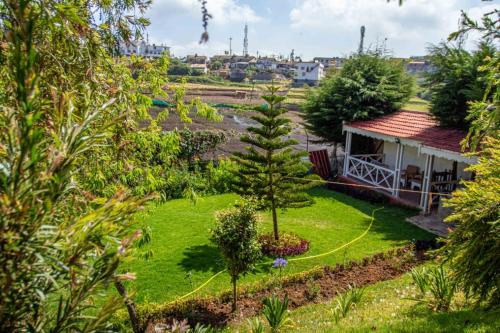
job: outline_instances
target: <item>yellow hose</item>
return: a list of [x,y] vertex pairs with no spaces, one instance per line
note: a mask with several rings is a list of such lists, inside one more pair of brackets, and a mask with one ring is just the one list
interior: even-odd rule
[[[348,242],[330,251],[316,255],[304,257],[296,258],[289,259],[288,262],[293,262],[312,259],[329,255],[338,251],[358,241],[364,237],[368,233],[372,226],[375,219],[375,212],[384,208],[385,207],[380,207],[380,208],[373,210],[370,223],[368,227],[362,234]],[[192,291],[166,304],[172,304],[181,300],[197,292],[203,288],[211,282],[215,278],[219,275],[228,270],[225,269],[218,272],[211,277],[201,285]],[[268,265],[273,263],[273,261],[268,261],[270,262],[259,263],[258,266],[264,265]]]

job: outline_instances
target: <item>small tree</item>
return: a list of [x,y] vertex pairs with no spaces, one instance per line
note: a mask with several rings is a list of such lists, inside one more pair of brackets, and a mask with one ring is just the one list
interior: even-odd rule
[[215,227],[212,231],[211,241],[216,244],[221,251],[223,256],[230,276],[233,287],[233,295],[232,310],[235,311],[237,306],[237,291],[236,287],[237,281],[240,277],[250,271],[261,255],[260,248],[257,238],[257,218],[254,207],[251,203],[245,202],[237,207],[219,212],[217,215],[217,222]]
[[299,143],[295,140],[284,138],[291,133],[290,120],[283,117],[287,110],[277,106],[284,101],[286,97],[277,95],[278,87],[272,86],[268,88],[270,94],[262,98],[269,104],[256,109],[260,114],[251,118],[261,126],[246,128],[251,135],[242,135],[241,141],[250,145],[244,153],[238,152],[233,155],[234,160],[238,163],[239,167],[235,174],[236,178],[233,188],[236,192],[245,196],[253,196],[259,199],[260,208],[271,210],[272,214],[274,235],[275,239],[279,239],[277,216],[277,209],[282,208],[307,206],[313,203],[312,198],[303,191],[315,185],[307,180],[313,176],[306,177],[310,167],[310,163],[302,162],[301,158],[307,153],[294,151],[291,147]]
[[305,121],[306,128],[319,137],[325,142],[333,144],[334,148],[332,158],[336,162],[336,147],[343,142],[342,125],[344,121],[349,121],[369,119],[396,111],[402,107],[409,99],[413,91],[413,79],[405,72],[403,64],[383,57],[374,53],[370,53],[355,56],[348,60],[340,71],[325,79],[318,90],[309,90],[306,101],[303,106],[303,117]]

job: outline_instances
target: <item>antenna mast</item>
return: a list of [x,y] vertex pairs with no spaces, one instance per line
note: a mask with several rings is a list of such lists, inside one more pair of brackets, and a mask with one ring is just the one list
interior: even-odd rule
[[249,25],[245,24],[244,33],[243,50],[243,56],[247,57],[248,55],[248,26]]
[[232,55],[232,37],[229,37],[229,55]]
[[358,52],[358,54],[362,54],[363,53],[364,45],[365,30],[365,26],[361,26],[360,33],[360,42]]

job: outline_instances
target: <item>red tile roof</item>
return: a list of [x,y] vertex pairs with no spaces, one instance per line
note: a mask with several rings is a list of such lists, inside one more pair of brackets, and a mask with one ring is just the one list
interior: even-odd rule
[[460,130],[439,127],[438,123],[429,113],[414,111],[401,110],[390,114],[370,120],[352,122],[346,125],[351,127],[385,135],[417,141],[426,146],[456,152],[461,152],[460,143],[467,133]]

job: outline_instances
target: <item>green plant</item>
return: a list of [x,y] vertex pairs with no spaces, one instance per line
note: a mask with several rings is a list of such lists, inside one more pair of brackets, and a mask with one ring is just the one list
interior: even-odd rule
[[232,282],[233,288],[232,310],[235,311],[237,306],[237,294],[236,283],[240,276],[245,274],[253,268],[255,264],[261,256],[260,247],[257,240],[257,218],[253,204],[249,202],[245,202],[234,208],[217,213],[217,223],[211,232],[211,240],[221,251],[225,261]]
[[448,311],[457,287],[457,283],[448,273],[442,264],[438,268],[430,269],[429,274],[428,288],[431,295],[433,299],[430,304],[435,310],[442,311]]
[[243,152],[237,152],[232,155],[239,167],[235,174],[234,190],[239,194],[258,198],[260,208],[272,211],[274,239],[279,240],[277,209],[281,208],[302,207],[312,204],[312,198],[304,191],[316,185],[308,180],[316,177],[307,175],[310,167],[310,163],[301,162],[301,157],[308,155],[304,152],[295,152],[291,147],[297,144],[296,140],[285,138],[291,131],[290,120],[282,116],[288,111],[278,106],[287,98],[277,95],[279,87],[272,86],[268,87],[269,94],[262,97],[268,104],[257,108],[258,115],[252,117],[260,126],[247,128],[248,134],[241,136],[241,142],[251,145]]
[[331,310],[334,320],[337,323],[340,319],[345,318],[350,311],[354,308],[356,304],[360,302],[364,292],[364,288],[356,288],[350,285],[349,284],[348,290],[341,294],[336,297],[336,303],[335,307]]
[[249,319],[247,319],[248,325],[251,333],[264,333],[265,330],[262,321],[258,318],[254,318],[253,320]]
[[411,271],[411,275],[414,283],[417,287],[419,292],[419,298],[424,298],[428,290],[429,284],[428,277],[428,270],[425,266],[421,268],[413,268]]
[[321,290],[321,284],[317,283],[312,277],[307,280],[306,285],[305,297],[310,301],[312,301],[318,298],[320,294]]
[[263,306],[262,312],[268,323],[271,328],[271,332],[279,332],[283,328],[291,326],[292,322],[289,317],[288,306],[288,297],[286,294],[282,302],[275,294],[273,296],[265,298],[263,301],[264,308]]
[[419,290],[420,294],[418,300],[428,304],[430,308],[436,311],[448,311],[452,300],[457,289],[457,282],[446,270],[443,265],[437,267],[417,269],[413,269],[411,273],[414,282]]

